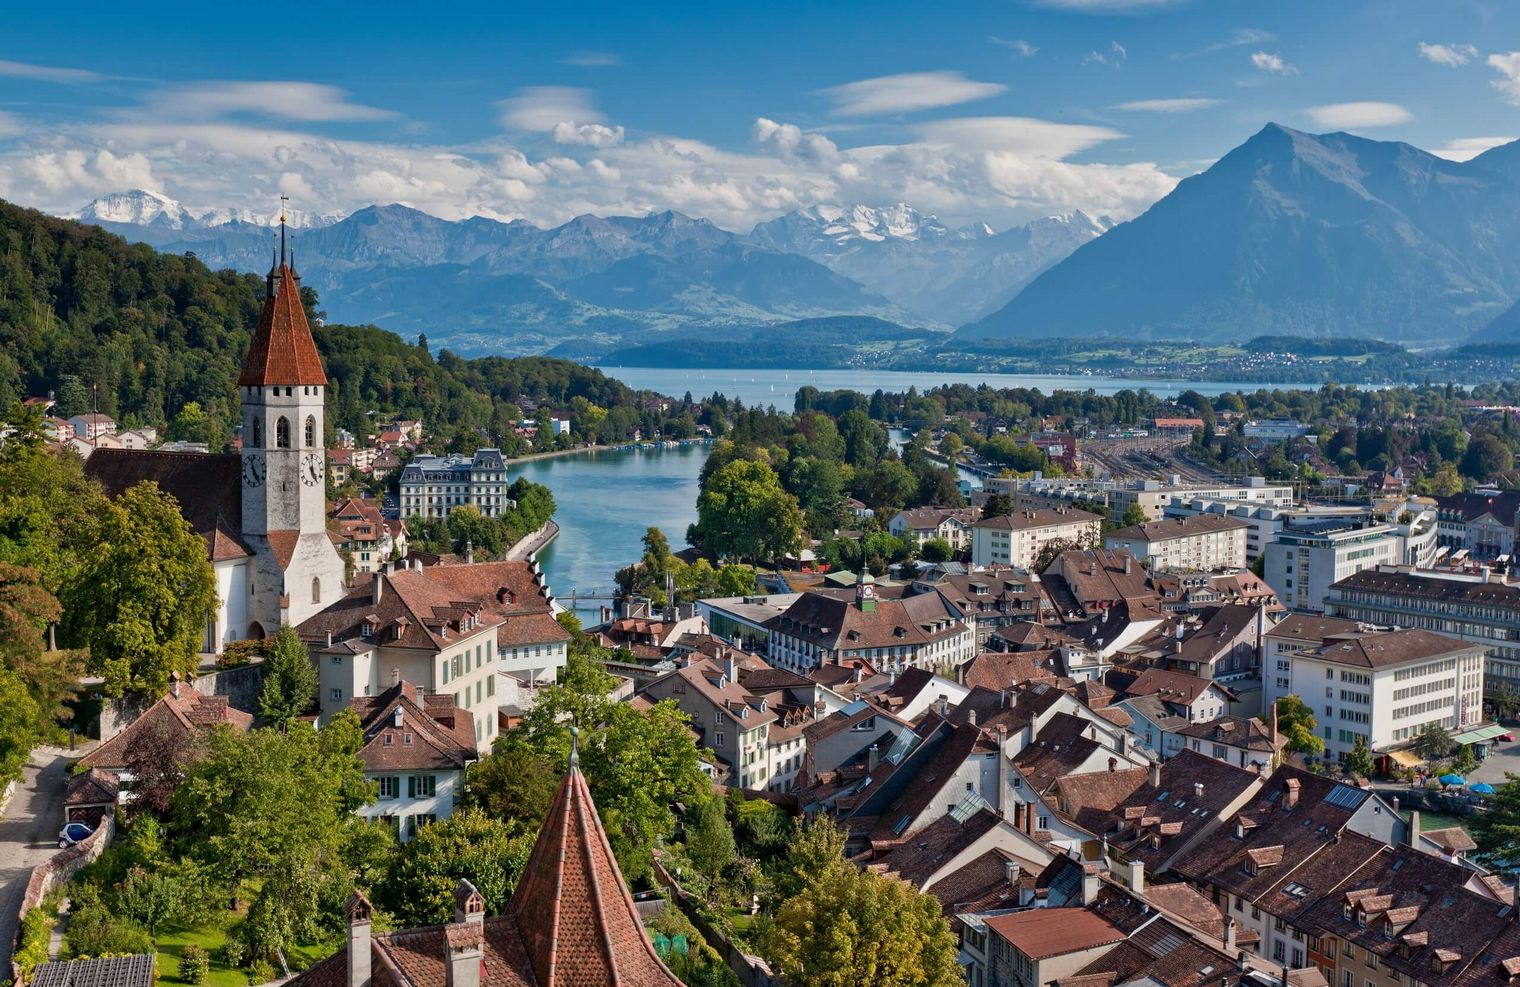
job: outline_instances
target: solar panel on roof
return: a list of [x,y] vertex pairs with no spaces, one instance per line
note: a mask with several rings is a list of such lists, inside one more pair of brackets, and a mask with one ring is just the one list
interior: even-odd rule
[[1323,801],[1329,804],[1344,808],[1354,808],[1362,804],[1368,796],[1366,792],[1351,786],[1337,783]]
[[1168,926],[1152,923],[1136,931],[1131,937],[1132,941],[1157,958],[1165,956],[1186,942],[1186,938]]

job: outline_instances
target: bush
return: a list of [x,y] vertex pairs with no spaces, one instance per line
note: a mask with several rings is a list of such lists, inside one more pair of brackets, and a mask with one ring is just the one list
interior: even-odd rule
[[53,921],[43,907],[33,907],[22,919],[18,943],[14,958],[15,963],[20,969],[24,980],[28,980],[37,966],[48,961]]
[[265,642],[254,639],[246,639],[228,642],[221,654],[217,655],[216,664],[218,668],[230,668],[248,664],[256,657],[264,655]]
[[180,978],[190,984],[203,984],[209,976],[210,968],[210,956],[204,948],[196,944],[188,944],[183,949],[180,959]]
[[247,950],[240,936],[230,934],[218,951],[218,957],[220,964],[230,969],[241,967],[247,959]]
[[251,985],[258,985],[267,983],[275,979],[275,971],[271,963],[261,957],[250,964],[248,970],[248,980]]
[[72,909],[65,937],[71,957],[99,957],[117,955],[130,955],[156,952],[154,940],[147,931],[132,923],[117,918],[100,903]]

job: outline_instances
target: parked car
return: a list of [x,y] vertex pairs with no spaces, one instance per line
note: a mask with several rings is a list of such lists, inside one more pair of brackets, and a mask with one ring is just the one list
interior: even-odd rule
[[1514,733],[1509,732],[1498,735],[1497,740],[1505,742],[1514,742],[1515,738]]
[[82,841],[93,833],[93,829],[84,823],[72,822],[66,824],[59,832],[59,848],[66,848],[74,845]]

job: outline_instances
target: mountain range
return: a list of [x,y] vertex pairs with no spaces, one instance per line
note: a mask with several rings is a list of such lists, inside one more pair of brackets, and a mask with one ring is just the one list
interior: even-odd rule
[[1404,143],[1375,141],[1343,133],[1313,135],[1270,124],[1202,173],[1184,180],[1145,213],[1086,244],[1032,280],[1008,305],[959,331],[963,338],[985,339],[1075,336],[1230,341],[1268,334],[1326,338],[1365,338],[1427,346],[1505,334],[1504,324],[1494,322],[1520,294],[1520,142],[1498,147],[1465,162],[1449,161]]

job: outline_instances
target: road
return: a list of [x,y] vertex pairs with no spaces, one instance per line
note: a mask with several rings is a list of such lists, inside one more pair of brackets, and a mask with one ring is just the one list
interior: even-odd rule
[[57,835],[62,823],[62,804],[68,781],[69,752],[56,748],[40,748],[32,752],[32,758],[0,824],[0,978],[9,978],[11,953],[16,933],[16,914],[32,869],[58,852]]

